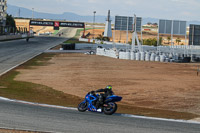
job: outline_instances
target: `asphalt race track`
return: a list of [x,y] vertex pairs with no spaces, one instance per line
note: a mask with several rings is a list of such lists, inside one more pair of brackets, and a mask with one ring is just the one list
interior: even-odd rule
[[23,129],[37,131],[55,132],[74,133],[86,133],[86,132],[90,133],[94,132],[103,133],[113,132],[118,133],[199,133],[200,129],[200,124],[188,123],[178,122],[174,122],[158,120],[145,119],[137,118],[133,118],[125,117],[117,115],[108,116],[101,113],[84,112],[84,113],[73,110],[55,108],[45,107],[34,105],[25,104],[14,102],[0,100],[0,127],[12,128],[17,129]]
[[[45,107],[37,105],[26,104],[13,101],[3,100],[5,99],[0,98],[0,128],[19,129],[25,130],[40,131],[50,132],[77,133],[90,133],[94,132],[103,133],[113,132],[118,133],[200,133],[200,124],[196,123],[185,122],[171,121],[151,119],[140,118],[136,118],[124,117],[119,114],[108,116],[101,113],[84,112],[84,113],[79,112],[76,110],[66,109],[51,107]],[[29,40],[31,42],[26,42],[25,40],[21,40],[5,42],[0,42],[0,74],[21,63],[41,53],[47,49],[56,45],[67,39],[65,38],[43,37],[37,37]]]
[[30,39],[27,43],[25,39],[21,40],[17,40],[5,42],[0,42],[0,75],[4,72],[21,63],[41,53],[47,49],[54,46],[59,44],[66,40],[67,40],[67,38],[49,37],[36,37]]

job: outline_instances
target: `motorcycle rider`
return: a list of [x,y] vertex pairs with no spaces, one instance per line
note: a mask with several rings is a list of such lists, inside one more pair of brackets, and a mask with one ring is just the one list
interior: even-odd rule
[[97,99],[96,104],[96,106],[102,105],[104,101],[106,98],[107,97],[114,94],[112,90],[112,86],[111,85],[107,85],[106,88],[102,89],[99,89],[95,91],[92,91],[96,93],[104,92],[104,94],[100,94],[99,99]]
[[105,97],[106,97],[110,95],[113,95],[112,86],[111,85],[107,85],[105,89],[100,89],[96,90],[97,94],[99,92],[104,92],[105,94],[104,93]]

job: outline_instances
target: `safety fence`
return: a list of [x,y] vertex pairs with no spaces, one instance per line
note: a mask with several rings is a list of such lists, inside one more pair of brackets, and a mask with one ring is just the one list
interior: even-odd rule
[[4,26],[0,26],[0,35],[8,35],[23,34],[28,33],[28,29],[23,27],[19,27],[15,28],[17,27]]

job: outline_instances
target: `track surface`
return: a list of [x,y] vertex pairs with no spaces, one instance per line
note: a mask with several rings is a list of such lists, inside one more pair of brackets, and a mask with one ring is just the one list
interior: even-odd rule
[[106,132],[104,133],[112,132],[121,133],[125,132],[130,133],[199,133],[200,129],[200,124],[195,124],[176,122],[171,122],[156,120],[141,119],[137,118],[132,118],[124,117],[116,115],[109,116],[99,113],[86,112],[82,113],[74,110],[61,109],[55,108],[44,107],[32,105],[29,105],[1,100],[0,101],[0,127],[5,127],[19,129],[24,129],[40,131],[55,132],[68,132],[72,133],[81,132],[101,132],[99,133]]
[[0,75],[4,72],[17,65],[20,63],[21,63],[42,52],[49,48],[59,44],[60,43],[68,39],[64,38],[48,37],[36,37],[30,39],[29,42],[26,42],[25,39],[21,40],[17,40],[6,42],[0,42]]

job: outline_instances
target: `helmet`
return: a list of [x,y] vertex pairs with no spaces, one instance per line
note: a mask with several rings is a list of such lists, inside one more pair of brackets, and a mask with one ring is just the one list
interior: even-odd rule
[[112,86],[111,85],[107,85],[109,86],[106,86],[106,89],[112,90]]

